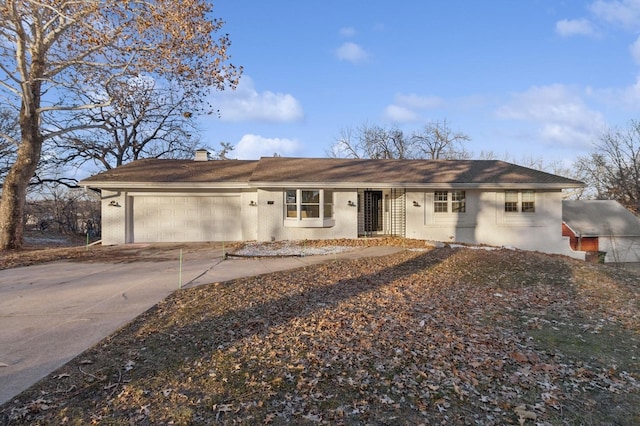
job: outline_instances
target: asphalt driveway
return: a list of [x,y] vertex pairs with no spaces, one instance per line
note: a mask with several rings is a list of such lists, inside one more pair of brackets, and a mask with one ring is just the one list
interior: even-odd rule
[[0,404],[4,403],[135,318],[179,288],[284,270],[330,261],[336,258],[351,258],[386,255],[399,251],[397,247],[371,247],[342,253],[338,255],[261,259],[222,259],[205,253],[183,261],[181,268],[179,260],[169,261],[118,263],[96,263],[56,262],[12,269],[0,270]]

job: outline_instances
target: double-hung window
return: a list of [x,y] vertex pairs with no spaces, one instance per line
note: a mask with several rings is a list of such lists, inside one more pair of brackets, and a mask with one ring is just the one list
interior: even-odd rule
[[504,211],[508,213],[535,213],[535,192],[532,190],[528,190],[524,191],[505,191],[505,198]]
[[448,212],[448,191],[436,191],[434,195],[434,213],[444,213]]
[[333,216],[333,191],[321,189],[290,189],[285,191],[285,226],[310,227],[325,227],[334,225]]
[[464,191],[451,191],[452,205],[452,212],[457,213],[462,213],[466,212],[466,208],[465,193]]
[[462,213],[466,212],[465,191],[435,191],[434,196],[434,213],[446,213],[450,212],[455,213]]

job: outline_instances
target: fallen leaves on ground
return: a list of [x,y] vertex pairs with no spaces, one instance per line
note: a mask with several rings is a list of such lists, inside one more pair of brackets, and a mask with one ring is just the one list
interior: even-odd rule
[[209,256],[222,257],[226,254],[238,252],[242,254],[244,249],[259,248],[259,255],[279,255],[283,249],[287,249],[287,254],[309,255],[316,254],[312,249],[317,248],[328,249],[323,254],[336,252],[333,248],[384,246],[392,246],[423,249],[432,247],[432,244],[421,240],[415,240],[393,237],[378,237],[374,238],[342,239],[263,242],[202,242],[180,243],[136,243],[110,246],[94,245],[84,245],[78,238],[70,239],[64,243],[51,243],[46,238],[36,244],[32,243],[19,250],[0,250],[0,270],[62,260],[82,262],[122,262],[179,260],[181,250],[184,257],[205,255]]
[[640,365],[637,358],[640,328],[640,290],[637,273],[542,254],[508,250],[491,251],[443,248],[422,252],[405,251],[389,257],[343,261],[189,289],[178,292],[0,409],[8,424],[103,424],[481,424],[639,424],[640,416]]
[[45,246],[29,246],[19,250],[12,250],[0,251],[0,270],[58,261],[91,262],[120,263],[142,261],[179,261],[181,249],[185,257],[191,255],[198,256],[206,252],[210,256],[223,256],[223,254],[239,247],[241,243],[229,243],[225,245],[218,242],[204,242],[202,243],[189,243],[183,244],[173,243],[131,244],[111,246],[96,245],[92,246],[84,246],[80,245],[59,247]]

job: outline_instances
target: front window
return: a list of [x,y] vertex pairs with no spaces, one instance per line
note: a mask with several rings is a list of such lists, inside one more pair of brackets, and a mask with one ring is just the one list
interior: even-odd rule
[[505,191],[505,212],[511,213],[515,213],[519,212],[524,213],[535,213],[535,191],[531,190],[525,191]]
[[457,213],[462,213],[466,212],[466,208],[465,193],[464,191],[455,191],[451,193],[452,203],[452,212]]
[[326,218],[332,218],[333,216],[333,191],[329,190],[324,190],[323,213],[323,217]]
[[522,194],[522,212],[525,213],[534,213],[535,211],[535,195],[534,191],[523,191]]
[[434,196],[434,213],[446,213],[450,212],[457,213],[462,213],[466,212],[466,206],[465,191],[435,191]]
[[301,203],[301,218],[320,218],[320,190],[302,190]]
[[516,191],[506,191],[505,196],[505,212],[518,212],[518,192]]
[[286,215],[287,218],[297,218],[297,190],[287,190],[285,195]]
[[444,213],[448,212],[448,192],[444,191],[436,191],[434,195],[434,212],[439,213]]
[[285,218],[289,221],[285,222],[288,226],[332,226],[331,221],[334,215],[333,206],[333,191],[320,189],[291,189],[285,191]]

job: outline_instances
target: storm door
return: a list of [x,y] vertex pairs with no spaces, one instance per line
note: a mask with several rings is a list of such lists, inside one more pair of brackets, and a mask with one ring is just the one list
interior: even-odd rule
[[383,230],[383,196],[382,191],[374,191],[366,190],[363,195],[364,231],[366,234],[376,233]]

